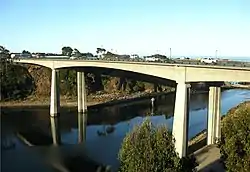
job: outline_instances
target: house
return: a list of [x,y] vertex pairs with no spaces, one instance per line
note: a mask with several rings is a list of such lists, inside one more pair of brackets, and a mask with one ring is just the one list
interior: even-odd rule
[[32,55],[28,53],[23,53],[25,54],[21,53],[11,53],[11,57],[12,59],[21,58],[31,58],[32,56]]
[[136,54],[132,54],[131,56],[130,54],[130,58],[134,59],[138,59],[139,57],[140,56]]
[[11,57],[12,59],[19,58],[21,57],[21,53],[11,53]]
[[35,58],[44,58],[45,57],[45,53],[32,53],[32,57]]

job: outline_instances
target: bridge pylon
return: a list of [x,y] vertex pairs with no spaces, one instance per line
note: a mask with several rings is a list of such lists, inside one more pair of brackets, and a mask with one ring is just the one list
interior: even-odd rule
[[209,145],[217,143],[220,138],[221,134],[221,95],[221,88],[219,87],[210,87],[209,90],[209,98],[208,109],[207,135],[207,145]]
[[191,87],[190,84],[188,84],[184,82],[181,82],[177,83],[176,95],[175,102],[174,116],[173,123],[173,135],[175,139],[175,145],[176,151],[179,155],[180,157],[184,157],[187,155],[188,137],[188,133],[189,115],[190,87]]

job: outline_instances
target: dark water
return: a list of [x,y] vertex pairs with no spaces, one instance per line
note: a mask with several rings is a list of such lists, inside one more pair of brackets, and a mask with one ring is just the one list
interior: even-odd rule
[[[86,139],[85,146],[82,144],[78,144],[78,116],[76,108],[66,108],[62,109],[59,121],[62,144],[63,144],[57,152],[57,158],[61,156],[62,152],[83,152],[96,161],[105,164],[111,165],[115,170],[119,164],[117,159],[117,155],[122,141],[128,131],[132,129],[134,125],[141,123],[145,117],[150,114],[154,114],[150,117],[152,122],[157,125],[160,124],[167,124],[170,130],[172,129],[174,102],[175,97],[174,94],[169,94],[156,97],[156,105],[154,109],[151,108],[151,103],[149,99],[131,102],[105,107],[90,108],[87,116]],[[46,151],[51,153],[47,154],[53,154],[49,151],[52,146],[35,146],[34,151],[28,150],[26,145],[25,145],[17,138],[16,133],[19,132],[31,131],[36,127],[46,135],[51,136],[51,124],[48,107],[46,108],[22,108],[2,109],[1,124],[2,130],[1,141],[6,140],[14,145],[11,150],[4,150],[3,159],[9,157],[13,154],[18,154],[14,157],[22,156],[20,155],[28,151],[34,154],[44,155]],[[191,95],[190,110],[189,139],[193,137],[206,128],[207,122],[207,115],[208,93],[204,94],[199,94]],[[224,114],[231,108],[236,106],[240,103],[250,99],[250,91],[248,90],[234,89],[236,90],[227,90],[222,92],[221,100],[222,102],[222,114]],[[11,166],[11,162],[7,160],[3,164],[7,167]],[[24,161],[29,159],[28,153],[22,160]],[[107,132],[110,128],[114,129],[107,134]],[[24,162],[21,166],[25,166]]]

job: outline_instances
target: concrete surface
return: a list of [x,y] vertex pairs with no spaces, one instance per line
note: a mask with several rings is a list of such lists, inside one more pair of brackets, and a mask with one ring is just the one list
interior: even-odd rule
[[225,171],[221,162],[220,161],[220,152],[219,148],[216,147],[216,145],[209,145],[211,146],[207,146],[195,152],[194,154],[196,157],[199,164],[198,169],[197,167],[198,172],[225,172]]
[[175,81],[178,83],[181,82],[206,82],[213,81],[211,82],[219,81],[250,82],[250,67],[239,67],[219,66],[199,65],[177,64],[158,63],[144,62],[111,61],[93,60],[48,60],[36,59],[38,60],[32,59],[22,59],[14,62],[21,63],[39,65],[47,67],[52,69],[69,68],[76,68],[74,69],[85,67],[98,67],[102,68],[115,69],[143,74],[158,77]]

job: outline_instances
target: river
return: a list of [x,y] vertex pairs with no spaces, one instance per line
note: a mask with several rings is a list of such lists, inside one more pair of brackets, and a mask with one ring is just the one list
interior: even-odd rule
[[[111,165],[115,170],[119,165],[117,156],[121,143],[127,132],[133,128],[137,124],[141,123],[145,117],[151,115],[150,118],[155,125],[166,124],[170,130],[172,129],[174,104],[175,95],[171,93],[166,95],[156,96],[155,109],[152,109],[150,99],[147,99],[124,103],[103,107],[90,107],[88,113],[88,120],[86,130],[86,138],[85,149],[83,144],[78,144],[78,116],[76,108],[62,108],[59,121],[60,130],[63,147],[70,147],[70,150],[80,152],[80,149],[84,149],[84,153],[99,163]],[[39,129],[50,137],[51,133],[50,126],[49,107],[45,108],[40,107],[32,108],[2,108],[1,123],[2,128],[1,141],[6,140],[14,145],[12,149],[8,150],[1,150],[5,153],[2,156],[3,160],[6,159],[2,164],[5,169],[13,169],[13,161],[7,160],[10,154],[16,153],[16,157],[19,155],[24,153],[27,148],[17,137],[16,134],[21,131],[28,131],[33,130],[34,127]],[[206,128],[207,122],[207,115],[208,93],[196,94],[191,95],[190,108],[189,134],[188,138],[190,139]],[[236,89],[224,90],[221,96],[222,112],[223,116],[230,109],[236,106],[240,103],[250,99],[250,90]],[[50,148],[50,146],[34,146],[34,154],[42,154],[43,151],[35,151],[35,148],[41,148],[45,150]],[[28,154],[22,158],[24,161],[29,159]],[[112,130],[108,133],[104,134],[107,128]],[[24,164],[19,166],[25,166],[25,162]]]

